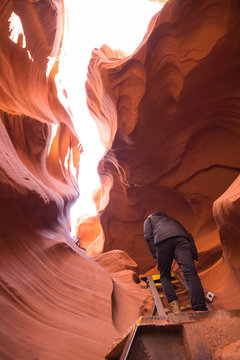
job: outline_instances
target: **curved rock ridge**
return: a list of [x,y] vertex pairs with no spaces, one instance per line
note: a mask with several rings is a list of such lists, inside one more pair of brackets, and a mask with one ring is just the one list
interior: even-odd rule
[[[112,175],[111,184],[109,202],[101,217],[101,221],[105,235],[104,250],[120,249],[126,252],[139,264],[140,272],[144,273],[155,266],[145,243],[143,235],[143,221],[153,211],[162,210],[180,221],[193,233],[200,255],[200,264],[199,271],[205,287],[216,293],[215,307],[239,307],[240,300],[239,283],[239,242],[237,238],[239,219],[237,207],[239,184],[231,185],[239,174],[240,164],[239,154],[240,148],[239,106],[240,74],[239,64],[240,14],[240,4],[236,0],[199,2],[171,0],[153,18],[142,42],[133,54],[124,58],[105,45],[100,49],[94,49],[89,65],[88,79],[86,85],[89,109],[95,117],[104,142],[108,144],[110,158],[106,157],[99,172],[101,176]],[[113,157],[118,162],[119,168],[112,162]],[[215,201],[214,217],[212,210]]]
[[[132,55],[124,58],[121,52],[110,49],[107,45],[93,51],[86,87],[89,108],[98,125],[102,140],[109,151],[99,165],[103,187],[95,197],[100,214],[107,207],[101,216],[102,231],[97,216],[91,228],[91,219],[81,229],[84,240],[81,245],[87,248],[86,252],[76,246],[70,236],[69,209],[78,196],[77,178],[79,174],[81,146],[71,120],[71,110],[62,105],[67,98],[66,90],[57,88],[55,82],[61,51],[64,23],[64,2],[60,0],[2,0],[0,4],[0,186],[1,193],[0,220],[0,321],[0,358],[5,359],[100,359],[110,346],[115,337],[119,337],[143,314],[147,313],[153,304],[149,290],[141,290],[138,281],[140,273],[153,272],[155,265],[145,245],[142,228],[145,217],[151,212],[160,208],[183,222],[195,236],[200,255],[200,274],[205,286],[215,293],[214,307],[239,308],[238,212],[239,166],[239,36],[240,6],[237,0],[199,2],[171,0],[152,20],[143,41]],[[14,39],[13,32],[18,26],[13,24],[13,18],[21,20],[23,31]],[[48,57],[56,58],[51,69],[48,64]]]
[[[133,322],[153,304],[148,291],[142,292],[137,282],[139,273],[137,265],[128,255],[120,251],[113,251],[93,259],[88,258],[75,244],[70,234],[69,209],[79,194],[77,180],[79,173],[79,163],[82,149],[71,119],[71,110],[63,106],[59,99],[67,99],[66,90],[57,88],[55,81],[61,50],[65,20],[63,1],[53,0],[2,0],[0,4],[0,192],[1,201],[0,214],[0,352],[0,359],[78,359],[91,360],[100,359],[110,346],[115,337],[120,337]],[[50,69],[48,63],[49,56],[55,61]],[[122,319],[122,312],[130,316]],[[114,262],[114,269],[108,266]],[[126,296],[124,288],[129,292]]]
[[[54,4],[48,1],[40,2],[22,1],[1,1],[0,62],[0,99],[1,155],[0,160],[2,193],[4,198],[18,198],[22,195],[26,197],[30,196],[44,208],[46,204],[52,202],[57,211],[51,213],[57,222],[58,211],[66,219],[71,203],[78,197],[77,183],[70,172],[71,162],[78,169],[80,156],[78,139],[73,126],[70,116],[58,99],[57,90],[54,79],[58,69],[58,60],[56,60],[49,75],[47,76],[48,57],[59,55],[62,38],[63,5],[60,0]],[[21,24],[23,33],[18,32],[18,38],[14,40],[11,33],[17,28],[16,17]],[[35,223],[41,223],[44,212],[39,216],[40,210],[36,208]],[[52,124],[59,127],[54,135]],[[35,215],[31,208],[32,215]]]

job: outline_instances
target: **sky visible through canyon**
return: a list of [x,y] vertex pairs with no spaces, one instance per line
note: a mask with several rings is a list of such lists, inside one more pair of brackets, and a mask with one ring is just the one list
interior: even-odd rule
[[65,55],[64,61],[60,70],[63,83],[67,90],[68,94],[69,102],[73,115],[74,124],[84,148],[84,151],[81,157],[79,186],[80,190],[80,197],[71,209],[71,221],[73,234],[77,218],[86,213],[90,215],[96,215],[96,210],[95,205],[91,199],[92,191],[100,186],[99,179],[97,173],[97,165],[104,153],[104,148],[99,139],[95,125],[89,113],[86,103],[85,84],[87,73],[87,68],[91,55],[91,51],[95,48],[100,48],[104,43],[115,49],[120,49],[129,56],[138,47],[146,32],[149,23],[153,15],[161,9],[163,5],[156,1],[142,0],[124,0],[120,1],[112,0],[104,0],[100,1],[96,0],[65,0],[68,16],[68,35],[65,39],[64,47]]

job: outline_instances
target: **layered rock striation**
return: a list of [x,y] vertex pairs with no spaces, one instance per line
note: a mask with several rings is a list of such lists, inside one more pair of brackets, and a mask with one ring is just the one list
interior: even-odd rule
[[[77,181],[81,151],[81,147],[71,119],[71,109],[62,105],[67,98],[66,89],[57,87],[55,76],[58,70],[65,21],[64,12],[64,3],[60,1],[35,1],[21,0],[11,1],[3,0],[0,5],[0,195],[0,304],[0,359],[100,359],[110,346],[114,338],[120,336],[139,316],[146,300],[146,293],[141,293],[137,284],[138,269],[134,261],[120,251],[115,251],[108,254],[109,263],[115,260],[115,268],[106,270],[98,257],[95,261],[85,256],[83,251],[76,246],[70,235],[69,210],[79,194]],[[124,301],[121,307],[129,316],[124,320],[119,312],[119,305],[115,306],[122,298]],[[129,288],[127,296],[119,283]],[[53,65],[49,68],[49,56],[53,61]],[[114,300],[115,292],[119,292],[118,299]],[[120,279],[114,280],[118,273]]]
[[[133,54],[122,59],[114,51],[105,45],[99,50],[94,50],[89,66],[87,89],[89,108],[97,119],[102,136],[109,144],[109,159],[106,155],[100,175],[106,176],[109,172],[113,175],[108,205],[101,217],[101,221],[105,235],[104,250],[119,249],[126,251],[138,264],[143,274],[155,265],[143,237],[143,221],[153,211],[162,210],[184,224],[194,236],[200,255],[200,264],[199,271],[205,287],[210,289],[216,294],[215,307],[240,307],[239,276],[238,205],[238,177],[240,167],[239,108],[240,73],[239,66],[239,41],[240,7],[237,1],[219,1],[212,0],[207,2],[171,1],[167,3],[161,12],[154,16],[142,42]],[[113,156],[117,161],[119,166],[114,165]]]
[[[81,147],[71,119],[71,110],[62,104],[68,103],[66,90],[57,88],[55,76],[58,72],[65,22],[63,1],[3,0],[0,5],[0,205],[0,303],[0,358],[5,359],[100,359],[107,350],[115,337],[120,337],[137,318],[151,309],[152,301],[149,290],[141,290],[138,282],[139,275],[153,270],[155,265],[143,239],[143,221],[150,212],[160,209],[181,221],[194,234],[200,255],[200,275],[205,286],[215,293],[214,308],[237,308],[240,302],[238,221],[239,217],[239,89],[240,85],[239,54],[240,5],[237,0],[210,0],[206,2],[183,0],[171,0],[152,20],[142,42],[132,55],[124,58],[106,45],[92,53],[86,86],[88,106],[98,126],[101,138],[108,151],[99,165],[102,188],[95,197],[101,214],[101,227],[97,217],[84,223],[78,230],[82,246],[86,248],[86,253],[75,245],[70,236],[69,209],[79,195],[77,184]],[[20,19],[24,31],[13,38],[14,18]],[[53,58],[53,66],[49,67],[49,57]]]

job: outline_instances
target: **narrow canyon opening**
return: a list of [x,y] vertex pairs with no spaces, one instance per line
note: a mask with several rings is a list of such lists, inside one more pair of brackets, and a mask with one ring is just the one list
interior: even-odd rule
[[[144,36],[149,22],[154,14],[162,8],[164,1],[160,3],[153,1],[152,2],[145,0],[128,2],[114,3],[108,0],[100,3],[95,1],[88,4],[82,1],[65,1],[65,8],[67,19],[67,24],[65,34],[65,41],[62,48],[62,58],[60,61],[60,70],[58,75],[68,94],[68,105],[71,110],[73,122],[77,133],[84,149],[81,157],[78,182],[80,193],[79,198],[72,208],[71,212],[72,234],[75,236],[77,220],[84,221],[90,216],[95,217],[99,210],[103,210],[104,205],[97,210],[94,200],[94,194],[101,191],[101,186],[97,170],[98,164],[111,144],[108,142],[107,135],[104,140],[96,128],[94,121],[89,113],[85,93],[85,83],[87,79],[87,69],[92,49],[99,48],[105,43],[113,47],[120,58],[122,58],[132,54],[138,46]],[[90,29],[84,34],[86,28]],[[124,22],[124,28],[121,26]]]

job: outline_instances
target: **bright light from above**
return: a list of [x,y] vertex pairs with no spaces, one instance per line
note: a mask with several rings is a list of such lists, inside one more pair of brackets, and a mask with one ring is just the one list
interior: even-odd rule
[[[23,29],[21,20],[19,16],[14,12],[12,12],[8,20],[9,24],[9,29],[10,33],[9,37],[14,43],[19,45],[23,48],[26,48],[26,41]],[[29,59],[33,61],[33,59],[29,50],[27,50],[27,52]]]
[[20,35],[21,37],[22,35],[22,47],[25,48],[26,46],[26,42],[25,38],[21,21],[18,15],[17,16],[15,12],[12,12],[11,15],[8,20],[9,22],[9,26],[10,34],[9,38],[16,44],[18,43]]
[[67,90],[70,107],[73,115],[73,119],[76,130],[85,151],[81,154],[79,178],[80,198],[73,207],[71,213],[72,230],[73,232],[77,218],[84,214],[96,215],[96,209],[91,197],[93,190],[99,188],[100,184],[97,172],[97,166],[99,161],[103,155],[105,150],[99,139],[95,125],[90,116],[86,103],[85,84],[88,64],[91,56],[91,51],[95,48],[100,48],[104,43],[115,49],[119,49],[130,55],[138,47],[146,32],[149,23],[153,15],[164,6],[158,2],[146,0],[72,0],[65,0],[68,15],[69,29],[69,38],[64,44],[65,55],[66,57],[60,68],[60,73],[64,86]]

